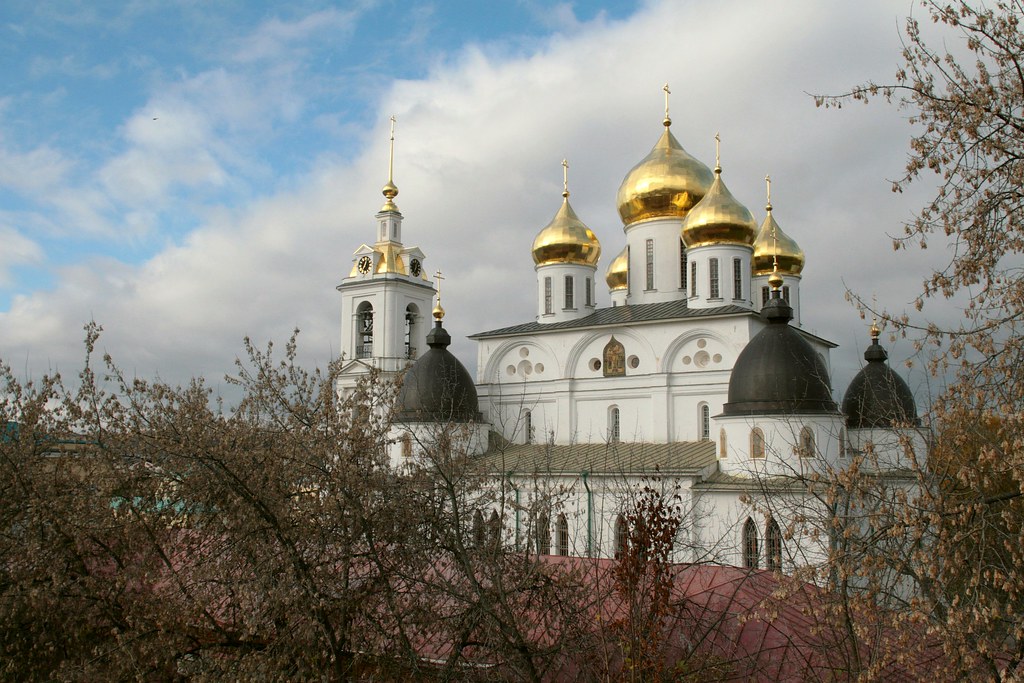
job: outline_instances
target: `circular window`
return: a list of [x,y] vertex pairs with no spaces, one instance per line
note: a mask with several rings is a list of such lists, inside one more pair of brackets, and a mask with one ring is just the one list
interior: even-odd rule
[[706,347],[708,342],[704,339],[698,339],[697,344],[698,348],[702,349]]
[[602,368],[602,363],[600,359],[596,358],[592,358],[589,363],[589,366],[592,371],[598,371]]
[[521,358],[527,358],[529,354],[529,349],[526,347],[521,347],[519,351],[519,354]]
[[682,358],[682,363],[685,365],[689,365],[692,361],[691,357],[687,355]]
[[702,368],[707,366],[711,359],[710,355],[705,351],[700,351],[695,355],[694,360],[695,365]]
[[537,374],[542,374],[544,370],[544,366],[542,363],[539,363],[535,364],[534,369]]
[[627,361],[630,368],[634,369],[638,367],[640,363],[639,358],[635,355],[631,355]]
[[714,354],[712,358],[713,362],[717,364],[721,362],[722,358],[721,354]]
[[518,364],[517,369],[519,373],[525,377],[531,374],[533,370],[532,364],[528,360],[523,360]]
[[510,375],[514,375],[516,371],[516,370],[515,366],[511,365],[509,365],[506,370],[507,374]]

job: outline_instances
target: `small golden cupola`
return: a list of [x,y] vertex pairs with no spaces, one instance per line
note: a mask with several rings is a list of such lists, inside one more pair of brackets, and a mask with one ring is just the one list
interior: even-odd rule
[[648,155],[628,172],[619,187],[617,197],[617,208],[625,226],[644,220],[667,217],[685,217],[691,208],[701,200],[712,185],[713,177],[709,168],[686,152],[670,130],[671,120],[668,114],[668,87],[666,84],[666,108],[663,133]]
[[782,231],[773,217],[770,196],[770,178],[766,177],[767,190],[766,215],[754,242],[753,266],[754,276],[762,276],[771,274],[777,262],[779,274],[787,275],[800,275],[805,263],[804,253],[797,243]]
[[609,265],[606,275],[606,282],[610,291],[623,290],[627,289],[628,285],[628,247],[624,247],[623,249]]
[[[600,243],[593,231],[583,223],[573,210],[568,200],[567,175],[564,175],[563,203],[549,224],[538,233],[532,245],[532,254],[536,265],[541,266],[551,264],[577,264],[596,267],[601,251]],[[563,173],[567,173],[568,163],[563,159]]]
[[718,147],[720,138],[716,133],[716,163],[713,183],[703,198],[688,214],[682,228],[682,238],[687,249],[710,245],[729,244],[753,245],[757,232],[757,223],[749,210],[735,199],[722,180]]

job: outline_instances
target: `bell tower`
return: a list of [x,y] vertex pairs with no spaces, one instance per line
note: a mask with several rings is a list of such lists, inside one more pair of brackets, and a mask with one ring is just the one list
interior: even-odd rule
[[376,214],[376,240],[372,245],[362,244],[353,253],[351,271],[336,288],[342,295],[341,328],[341,349],[343,366],[337,389],[343,394],[353,390],[360,378],[375,368],[388,376],[401,371],[421,353],[426,350],[426,338],[434,289],[424,267],[425,255],[418,247],[407,247],[402,242],[402,215],[394,201],[399,191],[393,180],[395,117],[391,116],[388,179],[382,190],[386,202]]

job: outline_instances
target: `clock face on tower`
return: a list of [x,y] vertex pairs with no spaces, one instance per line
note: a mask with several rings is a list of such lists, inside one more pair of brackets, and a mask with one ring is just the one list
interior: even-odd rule
[[410,266],[410,270],[411,274],[415,277],[419,277],[422,271],[422,267],[420,261],[415,258],[411,260]]
[[370,270],[372,265],[372,261],[370,257],[365,255],[359,259],[357,264],[358,272],[362,274],[367,274]]

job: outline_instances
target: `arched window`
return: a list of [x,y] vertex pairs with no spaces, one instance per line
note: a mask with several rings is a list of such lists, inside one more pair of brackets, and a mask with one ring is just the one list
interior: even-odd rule
[[552,281],[551,277],[544,277],[544,314],[550,314],[553,312],[552,293]]
[[502,531],[502,526],[500,518],[497,511],[492,511],[489,521],[488,527],[489,527],[490,542],[496,546],[500,543]]
[[646,275],[646,290],[655,290],[654,255],[654,239],[647,239],[645,243],[646,251],[645,271]]
[[738,258],[733,258],[733,298],[738,301],[743,300],[743,274],[742,261]]
[[373,310],[372,305],[368,302],[363,302],[357,307],[356,320],[357,333],[356,352],[356,358],[368,358],[373,356]]
[[744,566],[751,569],[757,569],[759,565],[759,545],[757,528],[752,519],[748,518],[743,528],[743,539],[742,537]]
[[569,555],[569,531],[567,519],[564,513],[558,516],[556,536],[557,544],[557,551],[559,555],[565,556]]
[[625,376],[625,352],[624,347],[613,335],[604,347],[602,357],[602,366],[604,376]]
[[407,433],[402,436],[402,457],[408,458],[412,456],[412,439],[411,434]]
[[410,359],[415,359],[417,354],[416,341],[419,336],[418,313],[417,307],[412,303],[407,306],[405,317],[405,343],[404,341],[405,358]]
[[484,521],[482,513],[479,509],[474,512],[472,527],[473,539],[474,544],[478,547],[483,546],[485,542],[485,534]]
[[537,552],[541,555],[550,555],[551,545],[549,522],[549,518],[547,514],[542,513],[537,517],[536,528]]
[[608,437],[610,442],[615,443],[619,442],[620,438],[620,412],[618,406],[613,406],[609,408],[608,417]]
[[709,298],[716,299],[720,298],[719,266],[719,262],[717,258],[710,258],[708,263],[709,265],[709,288],[710,286]]
[[750,455],[751,459],[765,459],[765,440],[763,432],[760,428],[756,427],[752,429],[751,434]]
[[806,426],[801,429],[799,440],[799,445],[798,449],[800,457],[810,458],[816,455],[814,435],[810,427]]
[[783,541],[781,529],[773,519],[769,519],[766,529],[766,565],[769,570],[777,571],[781,571],[782,565],[782,545]]
[[528,410],[524,412],[524,442],[527,444],[533,443],[533,435],[532,412]]
[[845,428],[841,428],[839,434],[839,457],[844,459],[847,455],[848,443],[847,434]]
[[687,278],[687,260],[685,248],[685,244],[680,238],[680,289],[686,290],[688,285]]
[[719,438],[719,457],[722,459],[726,458],[728,450],[727,447],[727,437],[725,429],[721,427]]
[[710,439],[710,409],[707,403],[702,403],[699,407],[698,420],[699,418],[698,431],[700,440],[706,441]]
[[626,521],[622,514],[617,515],[615,523],[614,536],[615,558],[618,559],[623,557],[628,547],[628,529]]

